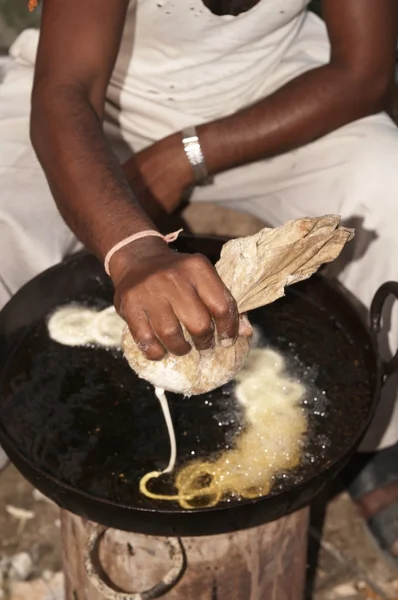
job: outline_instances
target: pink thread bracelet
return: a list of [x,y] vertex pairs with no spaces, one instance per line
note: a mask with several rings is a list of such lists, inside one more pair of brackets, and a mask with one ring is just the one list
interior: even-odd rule
[[104,263],[104,267],[107,274],[110,275],[109,265],[110,261],[116,252],[124,247],[129,244],[135,241],[145,237],[153,236],[162,238],[166,243],[171,243],[176,240],[183,229],[177,231],[164,236],[157,231],[153,230],[146,230],[132,235],[122,240],[113,246],[108,252],[105,258]]

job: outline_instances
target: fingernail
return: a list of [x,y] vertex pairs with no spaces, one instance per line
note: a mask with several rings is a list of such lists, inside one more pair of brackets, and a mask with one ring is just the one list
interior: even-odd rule
[[235,340],[230,338],[223,338],[225,339],[221,339],[220,342],[221,346],[225,348],[228,348],[233,346],[235,342]]
[[247,316],[247,314],[242,314],[241,317],[242,320],[251,330],[252,328],[251,324]]
[[239,330],[239,335],[244,336],[251,336],[253,333],[253,329],[245,313],[244,315],[240,315]]

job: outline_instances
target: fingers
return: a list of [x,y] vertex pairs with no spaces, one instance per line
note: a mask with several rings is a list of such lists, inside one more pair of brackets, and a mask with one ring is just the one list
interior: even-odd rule
[[142,310],[141,312],[133,314],[129,311],[127,311],[128,316],[127,321],[131,334],[139,349],[149,360],[157,361],[162,359],[166,355],[167,351],[158,338],[155,333],[152,326],[149,321],[146,313]]
[[159,300],[156,305],[156,311],[153,306],[147,314],[149,322],[155,335],[166,350],[170,353],[178,356],[182,356],[186,354],[191,350],[191,346],[186,340],[179,320],[169,302],[165,300]]
[[190,351],[191,347],[185,338],[180,323],[171,306],[166,300],[159,300],[156,304],[156,308],[152,307],[149,304],[140,310],[135,309],[130,310],[126,302],[123,311],[126,316],[126,320],[132,336],[141,352],[150,360],[161,360],[168,352],[177,356],[181,356],[186,354]]
[[239,317],[236,303],[230,292],[223,283],[215,270],[204,256],[200,255],[194,257],[198,263],[197,267],[193,272],[195,276],[195,286],[199,296],[203,303],[206,307],[215,325],[219,342],[223,347],[229,347],[233,345],[237,339],[239,328]]
[[232,346],[241,332],[245,335],[251,335],[251,329],[247,321],[239,319],[236,303],[232,296],[209,261],[202,255],[180,255],[168,250],[156,257],[127,273],[116,285],[115,304],[119,313],[127,322],[133,337],[141,351],[149,360],[161,360],[167,352],[179,356],[189,353],[191,347],[184,336],[182,324],[192,339],[193,344],[200,351],[205,351],[214,347],[216,337],[218,343],[226,348]]
[[[184,294],[186,302],[176,303],[177,316],[170,303],[162,299],[158,299],[155,306],[148,303],[144,309],[137,314],[137,310],[125,310],[130,331],[138,347],[149,360],[161,360],[167,352],[179,356],[183,356],[191,350],[191,346],[185,339],[180,322],[189,327],[189,333],[196,348],[201,351],[214,347],[214,327],[212,319],[193,287],[191,287],[190,292]],[[184,307],[179,312],[178,307]]]
[[204,351],[213,348],[215,344],[214,337],[214,324],[208,309],[204,304],[193,286],[190,286],[180,297],[180,301],[174,305],[178,318],[184,325],[190,335],[197,350]]
[[215,324],[220,345],[224,347],[231,347],[235,342],[238,336],[239,318],[235,301],[226,288],[219,290],[219,298],[217,302],[214,301],[216,296],[211,296],[207,302],[208,307]]

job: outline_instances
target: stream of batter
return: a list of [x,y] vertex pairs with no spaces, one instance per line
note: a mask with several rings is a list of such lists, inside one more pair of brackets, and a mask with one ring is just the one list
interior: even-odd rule
[[166,421],[172,450],[169,465],[165,471],[148,473],[140,480],[140,492],[151,499],[167,501],[177,501],[185,509],[214,506],[222,499],[230,497],[255,498],[266,495],[270,492],[276,476],[294,468],[300,463],[302,443],[307,429],[307,419],[301,404],[306,392],[305,386],[291,379],[286,371],[285,361],[281,354],[266,348],[258,348],[251,351],[244,367],[237,376],[235,394],[239,403],[244,409],[246,424],[242,433],[238,435],[233,449],[227,449],[212,460],[189,462],[176,473],[174,484],[178,493],[171,495],[157,494],[149,484],[166,472],[170,472],[175,467],[176,446],[174,428],[171,419]]

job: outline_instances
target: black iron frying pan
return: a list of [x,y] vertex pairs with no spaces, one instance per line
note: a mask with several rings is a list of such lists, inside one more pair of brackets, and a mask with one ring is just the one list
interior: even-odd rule
[[[397,358],[383,366],[376,347],[376,334],[380,326],[382,307],[387,296],[398,293],[398,283],[385,284],[378,292],[372,305],[371,330],[367,328],[337,285],[318,275],[287,290],[286,297],[267,307],[253,312],[249,317],[262,330],[265,342],[285,354],[292,370],[305,380],[309,376],[319,393],[311,398],[309,404],[310,434],[301,465],[295,472],[276,481],[271,493],[266,497],[255,500],[224,502],[211,509],[182,510],[178,504],[147,500],[139,494],[138,481],[145,472],[165,468],[169,452],[168,438],[162,415],[150,385],[136,377],[120,354],[92,348],[65,348],[49,340],[44,319],[56,307],[74,300],[102,307],[112,302],[112,287],[100,264],[89,254],[80,254],[41,274],[18,292],[0,314],[0,441],[17,467],[28,480],[62,507],[91,520],[110,527],[153,535],[178,536],[209,535],[253,526],[276,519],[307,504],[332,477],[338,473],[356,449],[373,415],[384,379],[397,367]],[[187,400],[170,394],[171,408],[176,426],[179,459],[182,463],[194,455],[206,456],[234,437],[227,420],[219,426],[234,399],[230,385],[207,395]],[[177,244],[177,249],[187,252],[202,252],[216,262],[223,241],[213,238],[182,237]]]

